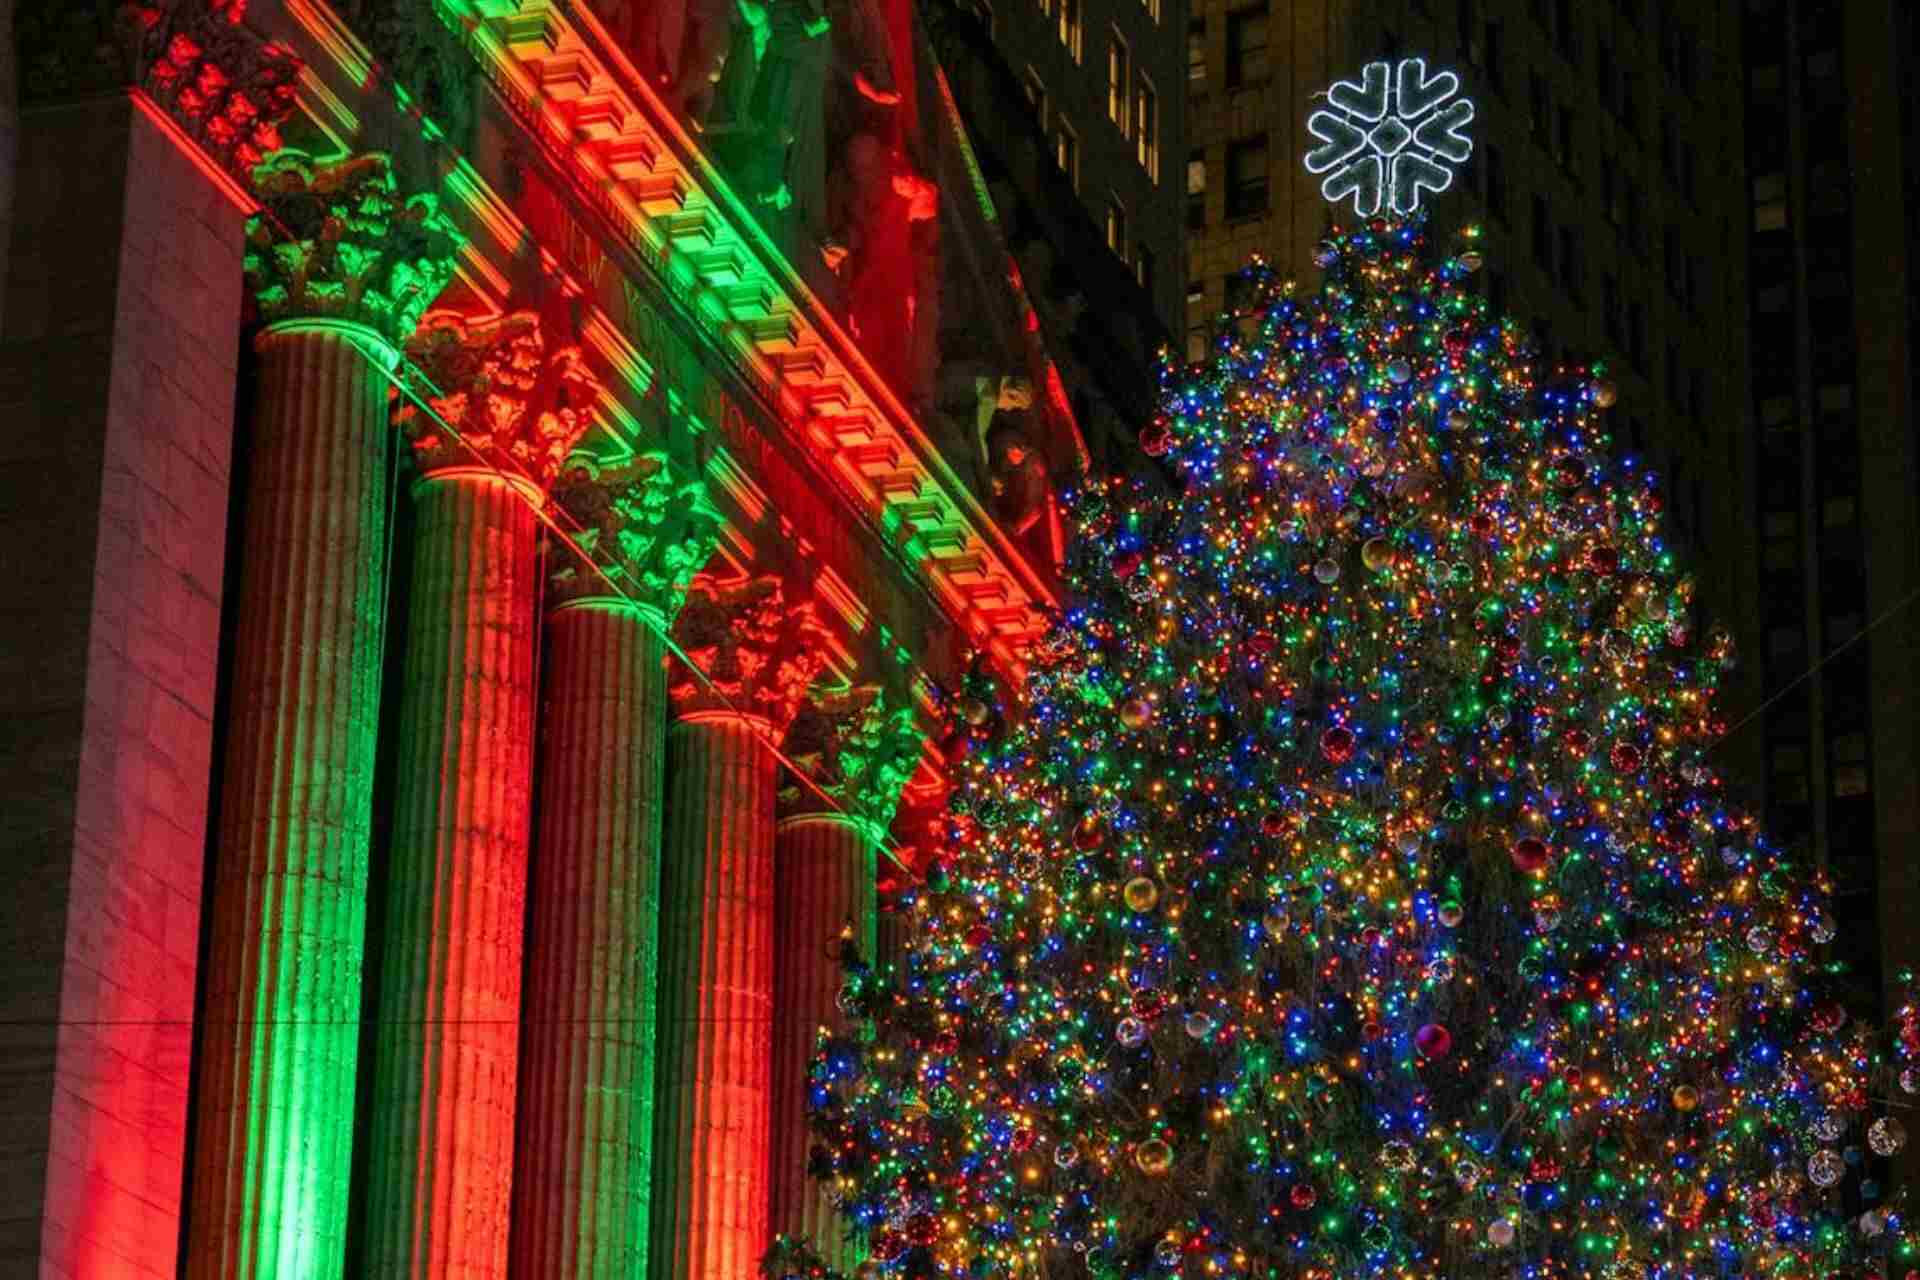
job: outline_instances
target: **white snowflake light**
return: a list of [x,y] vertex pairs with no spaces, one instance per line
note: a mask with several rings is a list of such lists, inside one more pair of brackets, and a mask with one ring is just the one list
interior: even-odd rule
[[1423,58],[1408,58],[1391,67],[1386,61],[1366,64],[1361,82],[1337,81],[1323,94],[1328,104],[1308,116],[1308,131],[1322,143],[1306,153],[1305,166],[1312,175],[1323,175],[1322,196],[1335,203],[1351,194],[1356,213],[1366,218],[1381,212],[1383,201],[1394,214],[1409,215],[1419,207],[1421,191],[1443,192],[1451,186],[1454,167],[1469,158],[1472,144],[1464,129],[1475,117],[1474,103],[1459,95],[1459,78],[1448,70],[1429,75]]

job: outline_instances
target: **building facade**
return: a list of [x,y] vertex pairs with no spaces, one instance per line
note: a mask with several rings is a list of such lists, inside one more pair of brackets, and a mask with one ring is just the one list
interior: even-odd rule
[[[1021,262],[1074,260],[1024,213],[1032,178],[975,147],[965,122],[978,76],[948,77],[924,21],[902,0],[685,1],[53,0],[17,6],[18,157],[0,188],[12,242],[0,328],[0,400],[9,423],[0,553],[13,587],[3,621],[7,862],[21,873],[0,920],[7,1099],[0,1270],[51,1277],[748,1277],[775,1232],[804,1233],[851,1261],[807,1168],[803,1075],[815,1027],[835,1020],[842,958],[897,947],[899,922],[877,910],[888,880],[912,874],[942,808],[945,690],[965,671],[1014,676],[1055,599],[1059,482],[1138,430],[1137,405],[1090,376],[1145,295],[1118,260],[1031,287]],[[1087,298],[1117,300],[1099,325],[1082,325]]]
[[1769,827],[1813,851],[1834,875],[1844,925],[1837,945],[1857,976],[1854,995],[1861,1005],[1877,1004],[1885,980],[1917,960],[1912,914],[1920,900],[1913,853],[1920,830],[1920,653],[1913,610],[1920,605],[1920,462],[1915,412],[1913,235],[1920,218],[1920,147],[1910,90],[1901,79],[1916,51],[1912,8],[1896,3],[1751,0],[1746,6],[1743,60],[1749,143],[1743,192],[1747,197],[1752,375],[1743,446],[1755,455],[1754,482],[1736,496],[1758,544],[1737,566],[1758,602],[1756,663],[1765,705],[1748,729],[1762,750]]

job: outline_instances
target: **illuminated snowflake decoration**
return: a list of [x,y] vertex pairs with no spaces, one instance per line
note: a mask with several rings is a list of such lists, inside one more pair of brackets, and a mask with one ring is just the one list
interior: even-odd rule
[[1322,177],[1322,195],[1335,204],[1351,194],[1356,213],[1367,218],[1381,212],[1383,203],[1396,215],[1409,215],[1419,207],[1422,190],[1440,193],[1451,187],[1454,167],[1468,160],[1473,145],[1464,131],[1476,116],[1473,102],[1459,95],[1459,78],[1449,70],[1429,75],[1423,58],[1407,58],[1392,66],[1384,61],[1366,64],[1361,82],[1337,81],[1323,94],[1328,104],[1308,116],[1308,132],[1321,143],[1305,155],[1308,172]]

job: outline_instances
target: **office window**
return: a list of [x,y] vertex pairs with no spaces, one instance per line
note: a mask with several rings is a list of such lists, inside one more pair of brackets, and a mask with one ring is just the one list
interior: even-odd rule
[[1267,55],[1268,15],[1264,8],[1251,8],[1229,13],[1227,19],[1227,83],[1230,88],[1237,88],[1265,78],[1268,73]]
[[1672,116],[1664,116],[1660,123],[1660,163],[1663,176],[1671,183],[1677,186],[1679,179],[1677,123]]
[[1187,60],[1189,84],[1193,88],[1203,85],[1207,77],[1206,36],[1207,28],[1205,18],[1196,18],[1189,21],[1187,33]]
[[1780,803],[1805,804],[1809,798],[1806,752],[1803,744],[1787,742],[1774,745],[1771,750],[1770,770],[1771,776],[1770,791],[1773,799]]
[[1083,42],[1084,38],[1082,0],[1058,0],[1058,32],[1060,40],[1076,63],[1083,59]]
[[1155,286],[1155,261],[1154,256],[1148,246],[1143,243],[1137,245],[1134,257],[1134,264],[1136,279],[1143,289],[1151,295]]
[[1788,208],[1786,198],[1786,177],[1783,171],[1756,175],[1752,182],[1753,228],[1755,232],[1783,231],[1788,227]]
[[1575,167],[1574,134],[1574,118],[1572,108],[1563,104],[1557,110],[1557,123],[1555,141],[1555,158],[1563,169],[1571,173]]
[[1596,43],[1595,84],[1602,107],[1610,112],[1615,111],[1615,92],[1617,77],[1613,46],[1610,40],[1602,36]]
[[1621,344],[1623,335],[1620,312],[1620,301],[1618,279],[1612,272],[1605,272],[1603,276],[1602,298],[1603,326],[1608,341],[1616,345]]
[[1555,32],[1556,44],[1560,53],[1571,62],[1577,62],[1579,55],[1578,30],[1575,23],[1574,8],[1570,0],[1555,0]]
[[1507,216],[1507,205],[1503,155],[1498,145],[1489,143],[1485,147],[1485,163],[1486,203],[1490,213],[1504,220]]
[[1051,17],[1053,12],[1053,0],[1036,0],[1036,4],[1039,11],[1044,17]]
[[1620,77],[1619,117],[1623,125],[1629,132],[1637,135],[1639,130],[1638,79],[1637,73],[1631,70],[1624,70]]
[[1490,313],[1495,320],[1503,322],[1507,311],[1507,277],[1505,271],[1493,269],[1488,271],[1487,290],[1486,295]]
[[1457,19],[1456,36],[1459,56],[1464,62],[1477,65],[1481,59],[1481,49],[1478,37],[1480,33],[1476,12],[1476,0],[1458,0],[1456,12]]
[[1531,242],[1534,261],[1551,281],[1554,276],[1552,233],[1546,200],[1543,195],[1535,194],[1532,198]]
[[1640,183],[1630,176],[1624,184],[1622,219],[1623,239],[1628,246],[1639,252],[1645,245],[1642,236],[1643,222],[1643,206]]
[[1617,160],[1610,151],[1602,147],[1597,156],[1601,202],[1603,215],[1610,224],[1618,227],[1620,220],[1619,175]]
[[1189,230],[1200,230],[1206,226],[1206,197],[1208,182],[1207,166],[1204,150],[1197,149],[1189,153],[1186,172],[1186,224]]
[[1124,137],[1129,133],[1129,90],[1131,75],[1130,53],[1127,44],[1118,32],[1110,33],[1108,64],[1108,101],[1107,108],[1110,121],[1118,127]]
[[1224,307],[1232,315],[1240,315],[1252,310],[1258,302],[1254,278],[1245,271],[1227,274],[1223,282]]
[[1566,293],[1576,302],[1584,302],[1584,264],[1579,236],[1575,228],[1563,225],[1559,230],[1560,268],[1562,283]]
[[1067,177],[1073,188],[1077,191],[1079,175],[1079,151],[1077,137],[1063,118],[1058,120],[1055,138],[1055,153],[1056,165]]
[[1268,208],[1268,141],[1265,134],[1228,144],[1226,164],[1226,217],[1231,220],[1264,215]]
[[967,5],[977,16],[990,37],[997,37],[998,33],[996,15],[990,0],[967,0]]
[[1670,296],[1678,300],[1682,298],[1683,270],[1678,229],[1670,224],[1663,229],[1663,263],[1667,286]]
[[1531,136],[1543,146],[1549,145],[1549,132],[1552,123],[1549,118],[1550,102],[1546,78],[1542,73],[1534,72],[1530,77],[1528,126]]
[[1644,301],[1636,298],[1629,305],[1627,319],[1628,356],[1635,368],[1644,372],[1646,368],[1646,313]]
[[1677,408],[1683,407],[1682,391],[1683,374],[1678,344],[1670,340],[1666,345],[1666,387],[1668,400]]
[[1106,232],[1107,246],[1124,262],[1128,260],[1127,227],[1126,212],[1117,195],[1110,194],[1106,212]]
[[1143,74],[1136,88],[1134,120],[1137,159],[1151,180],[1157,183],[1160,175],[1157,95],[1150,81]]
[[1158,23],[1161,19],[1162,14],[1161,5],[1161,0],[1142,0],[1143,7],[1148,16],[1153,22]]
[[1841,798],[1865,795],[1870,791],[1867,738],[1864,732],[1854,731],[1833,736],[1830,740],[1830,750],[1832,758],[1832,795]]
[[1024,87],[1028,103],[1037,124],[1044,133],[1047,129],[1048,111],[1048,96],[1044,84],[1036,70],[1029,65],[1024,80]]
[[1484,27],[1484,47],[1485,57],[1483,69],[1487,82],[1496,92],[1504,93],[1504,65],[1501,54],[1502,44],[1502,30],[1499,23],[1489,20]]
[[1690,371],[1688,379],[1688,413],[1697,422],[1704,422],[1707,415],[1707,406],[1706,381],[1703,370],[1696,367]]

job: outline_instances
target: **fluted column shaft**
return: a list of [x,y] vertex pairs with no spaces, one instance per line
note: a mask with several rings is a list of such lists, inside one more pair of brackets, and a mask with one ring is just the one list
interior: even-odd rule
[[774,1232],[809,1236],[829,1263],[850,1274],[860,1260],[860,1252],[844,1240],[843,1228],[822,1187],[806,1176],[811,1142],[806,1113],[807,1082],[817,1030],[844,1022],[836,1000],[843,984],[842,945],[849,940],[870,964],[876,949],[875,846],[861,820],[839,813],[810,813],[783,819],[778,826],[775,859],[775,953],[778,957],[774,1002],[771,1211]]
[[414,488],[418,514],[386,908],[368,1183],[367,1276],[485,1280],[506,1276],[533,746],[537,490],[488,470],[432,472]]
[[221,820],[213,877],[187,1275],[197,1279],[338,1277],[344,1264],[361,995],[373,767],[382,658],[387,492],[387,385],[376,362],[394,363],[395,350],[369,328],[332,321],[290,321],[269,327],[258,337],[259,375],[245,513],[246,556],[239,581]]
[[681,718],[669,729],[666,828],[661,877],[659,1042],[660,1046],[651,1255],[654,1280],[716,1280],[752,1277],[769,1240],[767,1191],[773,1012],[773,882],[776,758],[768,743],[770,727],[750,716],[708,711]]
[[546,627],[539,818],[532,875],[520,1109],[521,1123],[512,1248],[512,1274],[520,1280],[635,1280],[646,1275],[654,1115],[656,958],[666,696],[659,614],[614,597],[567,602],[550,613]]

